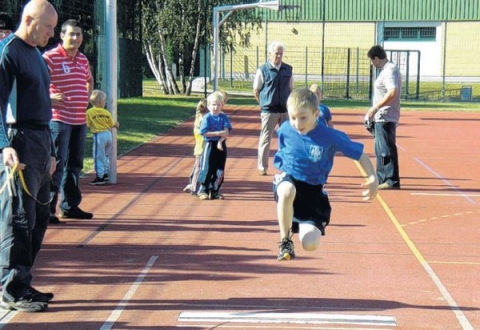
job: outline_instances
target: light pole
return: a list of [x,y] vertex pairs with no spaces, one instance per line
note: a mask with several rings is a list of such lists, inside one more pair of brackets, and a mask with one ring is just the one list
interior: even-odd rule
[[[107,97],[107,109],[109,109],[115,122],[117,121],[117,90],[118,86],[117,79],[117,59],[118,55],[117,32],[117,4],[116,0],[106,0],[106,22],[107,56],[108,60],[107,67],[107,78],[106,76],[107,84],[106,91]],[[109,172],[109,182],[114,184],[117,183],[117,134],[116,129],[112,129],[112,150],[110,155]]]
[[204,75],[204,98],[207,98],[207,49],[207,22],[207,16],[208,12],[207,8],[208,4],[208,0],[204,0],[204,20],[205,24],[204,29]]

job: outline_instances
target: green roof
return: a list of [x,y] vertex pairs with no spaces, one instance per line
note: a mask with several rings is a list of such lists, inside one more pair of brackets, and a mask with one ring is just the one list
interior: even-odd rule
[[270,10],[262,9],[266,20],[272,21],[307,21],[316,22],[325,20],[331,22],[336,21],[340,22],[347,21],[438,21],[480,21],[480,0],[280,0],[281,4],[288,7],[292,5],[292,8],[277,12]]

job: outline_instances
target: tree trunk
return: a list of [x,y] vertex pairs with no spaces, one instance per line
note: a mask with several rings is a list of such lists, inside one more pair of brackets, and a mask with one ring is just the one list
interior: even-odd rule
[[159,85],[161,89],[163,94],[166,94],[167,92],[165,84],[165,81],[163,73],[162,65],[161,61],[156,61],[157,56],[156,56],[150,43],[146,42],[145,48],[144,46],[146,57],[147,55],[147,60],[150,68],[155,77],[155,78]]
[[184,48],[182,44],[182,51],[181,51],[178,63],[179,65],[179,69],[178,69],[180,80],[181,89],[181,93],[184,94],[186,90],[185,79],[184,68],[183,57],[184,59],[183,53],[184,55]]
[[161,57],[163,62],[165,74],[166,76],[166,83],[168,90],[169,94],[180,94],[180,91],[174,78],[171,69],[170,64],[167,57],[166,50],[166,46],[165,39],[162,33],[160,31],[159,34],[159,44],[161,52]]
[[[196,32],[193,50],[192,51],[192,59],[190,69],[189,78],[190,76],[186,90],[186,94],[190,96],[191,95],[193,78],[197,55],[200,42],[200,34],[202,23],[202,0],[198,0],[198,16],[196,28]],[[206,33],[206,31],[203,32]]]

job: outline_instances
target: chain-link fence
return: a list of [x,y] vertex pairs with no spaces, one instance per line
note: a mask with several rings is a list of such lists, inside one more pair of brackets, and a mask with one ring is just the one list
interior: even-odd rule
[[345,98],[368,99],[371,91],[372,76],[370,62],[367,56],[368,48],[377,43],[383,44],[390,59],[399,65],[403,80],[402,99],[456,101],[480,101],[480,62],[477,55],[480,50],[480,21],[470,22],[427,22],[367,23],[359,22],[321,23],[289,21],[285,22],[266,22],[261,32],[252,39],[252,46],[248,48],[221,48],[218,77],[220,87],[236,90],[250,90],[256,69],[266,60],[268,45],[273,41],[280,41],[285,44],[284,61],[294,67],[296,87],[316,83],[322,86],[325,96],[331,98]]

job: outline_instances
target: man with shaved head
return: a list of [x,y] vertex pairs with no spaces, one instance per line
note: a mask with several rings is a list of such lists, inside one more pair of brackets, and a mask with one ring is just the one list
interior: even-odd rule
[[46,46],[50,38],[54,36],[54,29],[57,24],[58,16],[53,6],[47,0],[31,0],[24,8],[19,27],[12,38],[5,39],[0,42],[0,151],[0,252],[1,282],[3,290],[0,302],[1,308],[23,312],[36,312],[43,311],[53,297],[53,293],[43,293],[32,287],[32,268],[43,241],[49,219],[50,189],[51,176],[55,169],[55,149],[52,142],[49,124],[52,116],[49,89],[50,78],[46,64],[37,48]]

